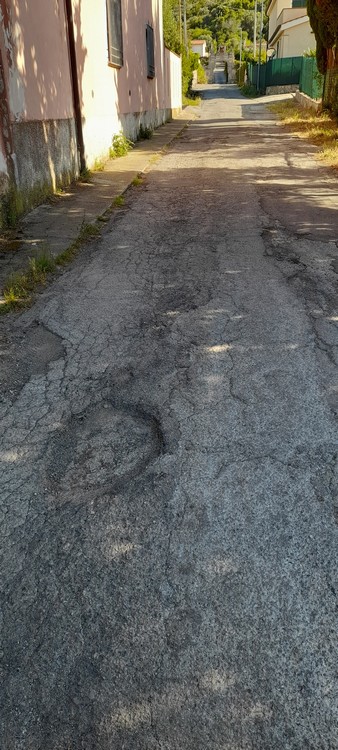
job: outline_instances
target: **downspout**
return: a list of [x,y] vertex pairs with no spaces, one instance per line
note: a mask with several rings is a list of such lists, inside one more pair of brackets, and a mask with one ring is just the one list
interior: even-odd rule
[[0,126],[3,136],[3,140],[5,151],[5,155],[8,177],[11,184],[15,185],[15,171],[12,156],[13,152],[12,131],[7,96],[5,81],[4,68],[0,49]]
[[[12,128],[6,83],[5,68],[1,50],[0,47],[0,127],[2,132],[5,151],[5,155],[9,182],[11,186],[15,187],[16,179],[15,168],[13,160],[13,151]],[[8,11],[5,0],[0,0],[0,14],[3,25],[3,33],[5,34],[9,31],[10,23]],[[8,52],[8,65],[10,66],[12,61]]]
[[72,0],[65,0],[65,4],[68,38],[70,64],[72,87],[74,111],[77,137],[77,146],[79,155],[80,169],[81,172],[86,169],[85,150],[83,134],[81,105],[79,88],[77,62],[74,29],[74,22],[73,15]]

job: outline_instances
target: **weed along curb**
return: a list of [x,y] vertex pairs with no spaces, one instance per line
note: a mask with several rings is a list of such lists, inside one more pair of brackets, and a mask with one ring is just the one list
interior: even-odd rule
[[[98,222],[107,222],[111,218],[113,209],[122,207],[126,204],[124,195],[118,195],[104,214],[98,216],[95,224],[83,224],[77,238],[63,251],[54,258],[47,248],[40,248],[37,254],[30,257],[27,268],[21,272],[14,273],[9,276],[3,288],[3,296],[0,300],[0,315],[29,306],[34,300],[34,293],[40,290],[56,275],[58,270],[68,265],[76,256],[84,245],[94,238],[100,237],[101,232]],[[139,173],[132,181],[128,187],[142,185],[144,181],[143,176]]]
[[113,138],[109,161],[100,163],[96,172],[87,174],[67,191],[56,195],[48,202],[36,208],[21,221],[8,239],[4,237],[3,242],[6,252],[0,252],[0,315],[25,308],[34,301],[34,295],[53,279],[58,272],[72,261],[84,245],[101,234],[102,223],[109,221],[115,210],[125,206],[125,194],[128,188],[140,188],[144,183],[145,174],[165,154],[169,147],[188,125],[190,118],[174,120],[153,132],[147,129],[141,134],[142,139],[134,145],[121,134]]
[[58,268],[62,268],[72,261],[83,245],[91,239],[100,235],[100,230],[97,226],[90,224],[84,224],[78,236],[70,246],[54,258],[51,254],[48,249],[39,251],[36,255],[30,257],[27,269],[21,272],[17,272],[10,275],[4,286],[2,300],[0,297],[0,314],[4,314],[11,311],[26,307],[34,300],[34,293],[43,287],[57,272]]

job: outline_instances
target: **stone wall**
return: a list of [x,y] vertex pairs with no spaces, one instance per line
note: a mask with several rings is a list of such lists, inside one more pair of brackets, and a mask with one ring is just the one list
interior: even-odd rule
[[299,90],[299,84],[290,84],[288,85],[270,86],[266,88],[266,95],[281,94],[290,93],[294,93]]

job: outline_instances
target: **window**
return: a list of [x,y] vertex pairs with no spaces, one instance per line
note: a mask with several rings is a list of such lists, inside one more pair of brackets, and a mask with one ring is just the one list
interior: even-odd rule
[[307,0],[292,0],[292,7],[295,8],[302,8],[307,6]]
[[117,67],[121,67],[123,64],[123,44],[122,23],[121,0],[106,0],[107,6],[107,16],[108,38],[108,55],[109,63]]
[[155,78],[155,69],[154,46],[154,32],[152,27],[147,24],[146,27],[146,40],[147,62],[147,78]]

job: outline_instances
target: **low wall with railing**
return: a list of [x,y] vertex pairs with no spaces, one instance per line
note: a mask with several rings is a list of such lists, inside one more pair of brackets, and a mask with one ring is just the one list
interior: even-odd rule
[[256,87],[257,91],[264,94],[268,88],[271,93],[271,88],[289,86],[295,87],[299,85],[303,57],[291,57],[289,58],[279,58],[273,59],[262,65],[249,63],[247,72],[249,82]]
[[299,57],[281,58],[273,59],[262,65],[250,63],[247,66],[247,79],[250,84],[256,87],[257,92],[269,94],[274,93],[281,93],[300,90],[296,98],[302,106],[311,107],[318,111],[322,106],[330,109],[334,115],[338,117],[338,66],[330,69],[323,76],[318,70],[316,57]]

